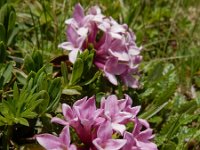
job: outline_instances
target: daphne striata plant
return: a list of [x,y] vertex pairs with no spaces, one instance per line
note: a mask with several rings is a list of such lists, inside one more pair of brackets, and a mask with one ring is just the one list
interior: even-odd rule
[[[85,97],[75,102],[72,107],[67,104],[62,104],[62,108],[63,118],[53,117],[51,122],[65,126],[58,137],[50,134],[41,134],[35,136],[38,143],[47,149],[65,149],[73,150],[77,149],[84,150],[127,150],[131,149],[136,150],[144,149],[153,150],[157,150],[157,146],[151,141],[154,137],[147,121],[142,119],[138,119],[137,116],[140,110],[140,106],[132,107],[132,99],[127,95],[122,99],[118,100],[117,95],[111,95],[106,98],[104,96],[101,100],[99,109],[96,105],[96,100],[94,96],[89,98]],[[86,50],[91,50],[91,46],[95,51],[94,62],[95,66],[104,72],[104,74],[112,84],[117,85],[118,83],[118,77],[128,86],[134,88],[138,88],[138,80],[132,75],[138,75],[138,65],[143,57],[140,54],[141,48],[136,46],[134,33],[124,24],[122,25],[117,23],[113,18],[104,16],[98,7],[91,7],[85,16],[83,9],[80,4],[76,4],[73,16],[73,18],[66,20],[67,28],[67,41],[59,45],[59,47],[69,51],[69,60],[73,63],[76,61],[78,54]],[[78,142],[71,144],[69,130],[71,127],[79,139]],[[134,127],[132,133],[128,128],[128,124],[133,124]]]
[[95,66],[104,72],[104,74],[112,84],[117,85],[118,83],[117,78],[120,78],[124,84],[132,88],[138,88],[138,66],[142,58],[140,54],[141,48],[136,45],[135,40],[136,38],[134,34],[131,30],[126,24],[120,24],[115,21],[112,17],[107,17],[102,14],[100,8],[96,6],[89,9],[88,13],[85,15],[83,9],[80,4],[77,4],[74,10],[73,17],[65,21],[67,25],[67,41],[60,44],[59,47],[65,50],[69,51],[69,59],[73,64],[76,59],[78,54],[91,47],[92,46],[95,51],[95,55],[94,62]]
[[[150,140],[154,137],[152,134],[152,129],[150,129],[148,122],[142,119],[138,119],[137,115],[140,109],[140,106],[132,107],[132,102],[131,98],[127,95],[125,95],[125,98],[118,100],[115,95],[112,95],[101,99],[101,104],[100,109],[96,107],[95,97],[88,98],[86,97],[80,100],[76,101],[72,107],[66,104],[62,104],[62,112],[65,119],[61,119],[56,117],[52,118],[52,122],[64,125],[64,128],[61,133],[59,137],[54,136],[49,134],[36,135],[36,139],[41,145],[47,149],[62,149],[63,146],[67,149],[75,149],[75,144],[78,149],[96,150],[127,150],[131,148],[135,150],[144,149],[153,150],[157,150],[157,146]],[[69,126],[74,129],[82,144],[78,143],[70,144]],[[132,133],[128,132],[127,127],[128,123],[133,123],[134,127]],[[55,142],[48,143],[53,140]]]

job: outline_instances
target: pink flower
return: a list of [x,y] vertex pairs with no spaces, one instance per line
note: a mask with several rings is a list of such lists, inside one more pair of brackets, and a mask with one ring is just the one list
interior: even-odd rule
[[[140,109],[140,106],[132,107],[132,102],[131,98],[127,95],[125,95],[125,98],[119,100],[115,95],[111,95],[106,98],[102,98],[100,108],[96,107],[95,97],[88,98],[86,97],[75,102],[71,108],[69,105],[65,104],[62,105],[64,120],[56,117],[52,118],[52,122],[54,122],[65,126],[61,133],[60,132],[59,138],[53,135],[47,134],[36,135],[36,138],[39,143],[40,144],[47,149],[62,150],[74,150],[77,148],[73,145],[74,144],[70,145],[70,141],[69,126],[73,128],[80,139],[82,143],[77,149],[84,150],[142,150],[157,150],[157,146],[153,143],[151,141],[154,136],[152,132],[147,121],[137,118],[137,115]],[[134,128],[132,133],[126,132],[126,124],[130,122],[134,122]],[[117,139],[113,138],[114,134]],[[119,132],[121,134],[115,134]]]
[[67,125],[68,124],[75,129],[76,132],[79,137],[83,143],[88,144],[90,144],[94,135],[92,131],[97,127],[97,125],[106,120],[100,117],[99,117],[103,110],[101,109],[97,109],[96,106],[95,99],[96,98],[92,97],[87,100],[87,97],[84,98],[75,102],[72,108],[68,105],[67,104],[63,104],[62,107],[63,113],[65,120],[63,120],[59,118],[56,117],[52,118],[52,122],[58,123],[63,125]]
[[113,18],[104,16],[101,12],[100,8],[96,7],[92,7],[85,16],[84,11],[80,4],[77,4],[74,9],[73,18],[67,20],[64,22],[68,25],[67,30],[67,37],[68,41],[60,44],[59,47],[69,51],[69,60],[73,63],[75,62],[78,52],[82,53],[81,52],[88,48],[89,44],[92,44],[96,52],[95,54],[94,63],[97,67],[103,71],[105,75],[112,84],[116,85],[118,84],[117,77],[118,77],[128,86],[133,88],[137,88],[139,84],[137,78],[133,77],[133,75],[138,76],[138,65],[143,57],[140,54],[141,48],[137,47],[135,41],[135,36],[133,32],[128,27],[126,24],[121,25],[116,22]]
[[132,119],[135,118],[140,109],[141,108],[137,106],[135,107],[131,107],[132,101],[128,95],[126,95],[126,99],[118,100],[116,96],[114,95],[110,95],[112,96],[107,97],[107,99],[103,98],[101,102],[101,107],[104,111],[104,115],[107,120],[111,122],[112,129],[118,132],[119,132],[122,136],[127,127],[124,125]]
[[45,149],[50,150],[76,150],[76,146],[72,144],[71,146],[70,143],[70,137],[69,126],[65,126],[59,136],[60,137],[53,136],[55,135],[48,134],[44,134],[36,135],[36,139],[40,145],[42,145]]
[[97,138],[93,140],[93,143],[97,149],[98,150],[118,150],[123,147],[126,143],[126,139],[112,139],[112,135],[113,133],[112,128],[110,122],[104,122],[106,123],[102,123],[99,128],[97,132]]
[[[135,126],[132,133],[125,131],[124,136],[125,139],[127,139],[127,143],[126,144],[123,148],[122,150],[131,150],[129,149],[136,150],[157,150],[157,145],[150,141],[154,136],[153,134],[152,136],[152,129],[149,128],[149,123],[144,120],[135,118],[134,120]],[[145,128],[145,130],[142,130],[142,128]]]

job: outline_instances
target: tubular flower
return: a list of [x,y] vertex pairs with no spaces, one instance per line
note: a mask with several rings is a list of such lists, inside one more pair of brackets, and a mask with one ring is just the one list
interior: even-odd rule
[[64,125],[70,124],[69,125],[74,128],[77,134],[83,143],[91,143],[92,139],[92,132],[98,124],[104,121],[104,119],[100,117],[100,113],[101,114],[103,110],[99,109],[96,108],[95,99],[96,98],[92,97],[87,100],[87,97],[84,98],[75,102],[72,108],[69,105],[65,104],[62,105],[63,114],[65,118],[65,120],[61,120],[61,119],[56,117],[52,118],[52,122]]
[[[139,111],[140,107],[132,107],[131,109],[131,103],[128,104],[128,100],[130,100],[128,96],[126,96],[126,99],[118,100],[116,96],[115,95],[111,95],[106,99],[102,99],[101,103],[101,107],[104,111],[104,117],[111,122],[112,129],[118,132],[119,132],[122,136],[127,127],[124,125],[132,119],[135,118],[137,114]],[[132,109],[134,111],[129,111]]]
[[110,122],[104,122],[106,123],[102,123],[99,128],[97,132],[97,138],[93,140],[93,143],[98,150],[118,150],[123,147],[126,143],[126,139],[112,139],[113,130],[112,129]]
[[141,47],[137,47],[135,42],[136,38],[133,32],[128,27],[126,24],[120,24],[116,22],[113,18],[104,16],[101,12],[100,8],[96,6],[89,9],[88,13],[85,15],[83,9],[80,4],[77,4],[74,10],[73,17],[65,21],[67,25],[67,31],[66,33],[67,37],[67,41],[60,44],[59,47],[65,50],[69,50],[69,59],[73,64],[77,57],[78,52],[83,52],[84,50],[89,48],[89,45],[93,45],[95,52],[94,64],[98,68],[104,72],[104,74],[112,84],[116,85],[118,84],[117,77],[121,79],[125,85],[134,88],[138,88],[138,81],[137,77],[132,76],[138,76],[138,66],[141,60],[142,60],[142,56],[140,55]]
[[[141,119],[135,118],[134,120],[135,126],[132,132],[132,133],[125,131],[124,138],[127,139],[127,143],[126,144],[123,148],[122,150],[131,150],[129,149],[136,150],[157,150],[157,148],[156,144],[155,144],[150,141],[154,136],[152,134],[153,130],[149,128],[149,125],[147,121]],[[145,130],[142,130],[142,128],[145,128]]]
[[72,144],[71,146],[70,143],[70,137],[69,126],[65,126],[59,136],[60,137],[53,136],[55,135],[48,134],[44,134],[36,135],[36,139],[40,145],[41,145],[48,150],[77,150],[76,146]]
[[[96,108],[95,97],[88,98],[86,97],[75,102],[71,108],[69,105],[65,104],[62,105],[62,112],[65,119],[61,119],[56,117],[52,118],[52,122],[60,124],[65,126],[59,137],[48,134],[37,135],[36,138],[39,143],[44,147],[48,149],[66,149],[75,148],[75,146],[70,144],[69,126],[73,128],[78,137],[82,141],[81,147],[78,147],[78,149],[83,150],[128,150],[131,148],[134,150],[158,150],[155,144],[151,142],[153,137],[152,133],[152,129],[150,129],[149,124],[144,120],[136,118],[140,108],[140,106],[132,107],[132,102],[131,98],[127,95],[125,95],[125,98],[118,100],[115,95],[112,95],[101,99],[101,104],[100,108]],[[126,130],[126,124],[132,122],[134,123],[134,128],[131,134]],[[52,143],[48,145],[48,139]],[[75,145],[81,145],[80,144]]]

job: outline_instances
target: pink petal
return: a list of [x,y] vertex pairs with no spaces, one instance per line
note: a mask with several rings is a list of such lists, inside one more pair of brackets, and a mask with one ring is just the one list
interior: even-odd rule
[[152,132],[153,130],[149,128],[141,132],[140,133],[137,137],[137,139],[141,141],[145,140],[149,140],[153,138],[155,136],[151,134],[153,133]]
[[83,37],[86,37],[88,33],[88,28],[82,27],[80,27],[77,31],[78,34]]
[[140,50],[137,48],[133,48],[129,49],[129,54],[132,55],[139,55],[140,54]]
[[127,70],[127,68],[125,64],[121,64],[118,62],[118,58],[114,57],[110,58],[109,58],[105,65],[104,69],[105,71],[115,75],[119,75],[123,73]]
[[75,117],[73,112],[70,106],[66,104],[62,104],[62,111],[64,116],[67,120],[71,120],[75,118],[73,117]]
[[84,17],[84,10],[80,4],[76,4],[75,7],[73,15],[73,17],[77,22],[81,22],[81,21]]
[[124,139],[110,139],[104,142],[100,141],[102,140],[98,138],[94,140],[93,139],[93,143],[98,150],[118,150],[123,147],[126,143],[126,140]]
[[116,96],[117,95],[112,95],[108,96],[105,102],[105,106],[104,110],[105,112],[109,112],[108,116],[109,114],[111,118],[118,114],[120,110],[119,109],[118,104],[118,100]]
[[75,22],[74,18],[70,18],[70,19],[65,20],[65,24],[69,25],[70,24],[74,24],[76,21]]
[[68,150],[77,150],[76,146],[72,144],[72,146],[71,144]]
[[77,31],[73,25],[68,25],[67,32],[67,37],[69,42],[71,42],[74,47],[78,47],[75,45],[77,45],[76,40],[77,42],[77,39],[79,36],[77,32]]
[[79,50],[77,49],[75,49],[69,53],[69,58],[70,62],[75,63]]
[[121,33],[119,32],[123,33],[127,30],[121,25],[117,24],[115,26],[114,24],[111,28],[110,32],[119,33]]
[[139,135],[143,126],[147,128],[149,128],[149,124],[146,120],[135,118],[135,126],[133,132],[132,132],[134,136],[135,136]]
[[139,123],[147,128],[150,128],[149,124],[146,120],[142,119],[138,119]]
[[52,123],[57,123],[63,125],[69,125],[69,123],[64,120],[57,117],[53,117],[51,120]]
[[125,75],[122,75],[120,76],[124,83],[128,86],[132,88],[138,88],[139,85],[138,80],[133,77],[129,74]]
[[126,94],[125,93],[125,98],[127,101],[127,106],[131,106],[132,104],[132,100],[130,96]]
[[112,126],[113,130],[114,130],[121,134],[122,136],[124,133],[124,132],[126,129],[125,125],[120,124],[116,123],[112,123]]
[[74,44],[73,46],[71,42],[64,42],[60,44],[59,43],[58,47],[64,49],[65,50],[69,50],[70,51],[75,49],[74,46]]
[[147,141],[147,142],[136,141],[136,143],[137,147],[141,149],[142,150],[157,150],[157,145],[152,142]]
[[[123,111],[126,107],[128,107],[129,105],[127,104],[128,103],[126,99],[121,99],[121,100],[118,100],[118,107],[119,107],[120,111]],[[131,105],[130,106],[131,106]]]
[[111,139],[112,137],[112,132],[113,134],[112,128],[110,122],[107,121],[107,122],[101,124],[97,132],[97,137],[104,141],[108,139]]
[[122,39],[122,35],[121,35],[117,33],[109,32],[109,34],[110,34],[112,38],[118,39]]
[[126,108],[125,111],[131,113],[133,116],[134,117],[139,113],[141,106],[130,107],[130,106]]
[[105,74],[108,79],[112,84],[117,85],[118,85],[117,79],[116,79],[115,75],[111,74],[112,73],[105,72]]
[[133,146],[136,145],[135,139],[134,138],[132,134],[126,131],[124,133],[124,139],[128,140],[127,141],[126,145],[123,147],[123,150],[130,150],[131,149],[132,150]]
[[36,135],[36,139],[40,145],[41,145],[45,148],[49,150],[52,149],[59,149],[61,150],[63,147],[63,150],[65,146],[59,138],[50,134],[42,134],[40,135]]
[[96,15],[101,14],[101,10],[98,6],[94,6],[89,9],[89,14]]
[[71,140],[70,135],[69,126],[65,126],[59,136],[60,140],[68,147],[70,146],[70,142]]
[[121,123],[125,121],[134,117],[135,117],[135,115],[128,112],[127,112],[123,111],[125,112],[120,112],[114,116],[112,121],[116,123]]
[[84,104],[87,100],[87,96],[85,96],[85,97],[81,99],[76,101],[73,106],[79,106],[84,105]]

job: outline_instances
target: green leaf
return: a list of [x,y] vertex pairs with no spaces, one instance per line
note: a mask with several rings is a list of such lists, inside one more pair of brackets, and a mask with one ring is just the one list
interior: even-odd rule
[[69,82],[68,75],[68,70],[66,64],[67,63],[61,62],[61,71],[64,81],[64,83],[66,86]]
[[194,100],[187,102],[181,105],[179,109],[178,108],[178,112],[179,114],[186,113],[193,113],[197,108],[197,104],[195,100]]
[[86,59],[86,66],[85,64],[86,68],[84,71],[88,72],[91,68],[93,64],[94,55],[94,51],[93,53],[89,54],[87,58]]
[[6,17],[8,9],[8,5],[6,4],[2,6],[0,10],[0,23],[4,24],[4,21]]
[[25,126],[29,126],[29,124],[27,120],[23,118],[17,118],[16,121],[16,123],[19,123]]
[[72,75],[70,80],[69,85],[75,85],[80,79],[83,72],[84,67],[83,62],[84,61],[80,58],[77,58],[77,59],[74,64],[72,72]]
[[14,28],[16,19],[16,15],[15,11],[11,11],[9,15],[8,26],[8,34],[10,34],[10,31]]
[[44,101],[44,99],[40,99],[33,101],[30,103],[28,103],[30,104],[26,106],[28,107],[27,111],[34,111],[36,107]]
[[23,71],[15,69],[14,72],[15,70],[16,77],[19,82],[24,85],[26,84],[27,76]]
[[37,70],[35,68],[35,64],[32,58],[28,53],[25,57],[24,62],[25,69],[29,72]]
[[0,115],[0,126],[6,125],[7,123],[7,122],[6,118]]
[[172,150],[176,150],[176,146],[177,147],[175,143],[171,141],[167,142],[169,143],[163,144],[163,145],[161,149],[162,150],[170,150],[168,149]]
[[6,0],[1,0],[0,3],[0,8],[8,1]]
[[98,92],[100,93],[97,93],[95,97],[96,97],[96,101],[99,103],[100,103],[103,96],[104,98],[106,94],[102,92]]
[[38,114],[35,112],[33,112],[28,110],[23,112],[22,112],[20,116],[24,118],[29,118],[30,119],[35,118]]
[[60,90],[56,97],[54,99],[49,105],[47,109],[47,113],[49,111],[53,111],[57,108],[60,98],[61,94],[61,90]]
[[156,64],[156,65],[151,71],[148,77],[148,81],[155,81],[162,77],[162,74],[164,67],[162,63],[160,63]]
[[11,61],[10,63],[6,65],[3,75],[5,78],[4,84],[9,82],[11,80],[12,76],[13,67],[13,63]]
[[15,105],[12,103],[12,100],[7,101],[3,100],[2,103],[2,108],[1,112],[5,117],[9,117],[9,118],[15,115],[16,113]]
[[63,89],[62,92],[62,94],[71,95],[81,95],[81,93],[75,89]]
[[89,54],[89,50],[85,49],[87,50],[85,50],[80,54],[77,56],[83,60],[87,60],[85,59],[87,58]]
[[14,40],[14,39],[18,33],[19,32],[19,28],[16,27],[14,28],[13,29],[9,35],[8,39],[7,40],[7,46],[10,46]]
[[102,72],[101,71],[97,71],[93,77],[91,77],[93,78],[83,83],[80,84],[82,85],[88,85],[95,81],[100,75],[101,77]]
[[144,119],[148,119],[155,115],[163,109],[168,103],[169,102],[166,102],[162,104],[158,106],[159,105],[154,105],[149,108],[148,109],[148,110],[144,112],[144,113],[139,116]]
[[[0,43],[1,41],[5,42],[6,41],[5,37],[6,39],[5,35],[6,33],[5,28],[1,22],[0,24],[0,34],[1,32],[0,37]],[[0,54],[0,56],[1,56],[1,55]]]
[[40,90],[47,90],[48,88],[48,84],[47,79],[48,79],[46,74],[43,72],[38,76],[36,77],[38,77],[37,80],[36,85],[37,83],[37,89]]
[[43,57],[41,53],[37,50],[38,51],[34,51],[32,55],[32,59],[33,59],[35,66],[36,71],[35,69],[36,73],[38,70],[42,68],[43,64]]
[[51,100],[52,103],[54,100],[60,92],[61,90],[61,79],[59,78],[55,78],[53,81],[53,83],[52,81],[49,87],[48,92],[50,96]]
[[[2,41],[0,41],[0,63],[3,63],[6,57],[6,48],[4,44]],[[0,29],[1,29],[1,26],[0,26]],[[1,30],[0,33],[1,33]],[[2,38],[0,37],[0,38]],[[1,40],[1,39],[0,40]]]
[[14,84],[13,93],[13,100],[14,102],[19,100],[19,92],[16,81]]
[[39,107],[39,111],[40,112],[36,111],[41,114],[47,111],[47,108],[49,104],[50,98],[48,93],[46,92],[48,91],[43,91],[45,92],[41,95],[43,96],[40,96],[43,100],[38,107]]

